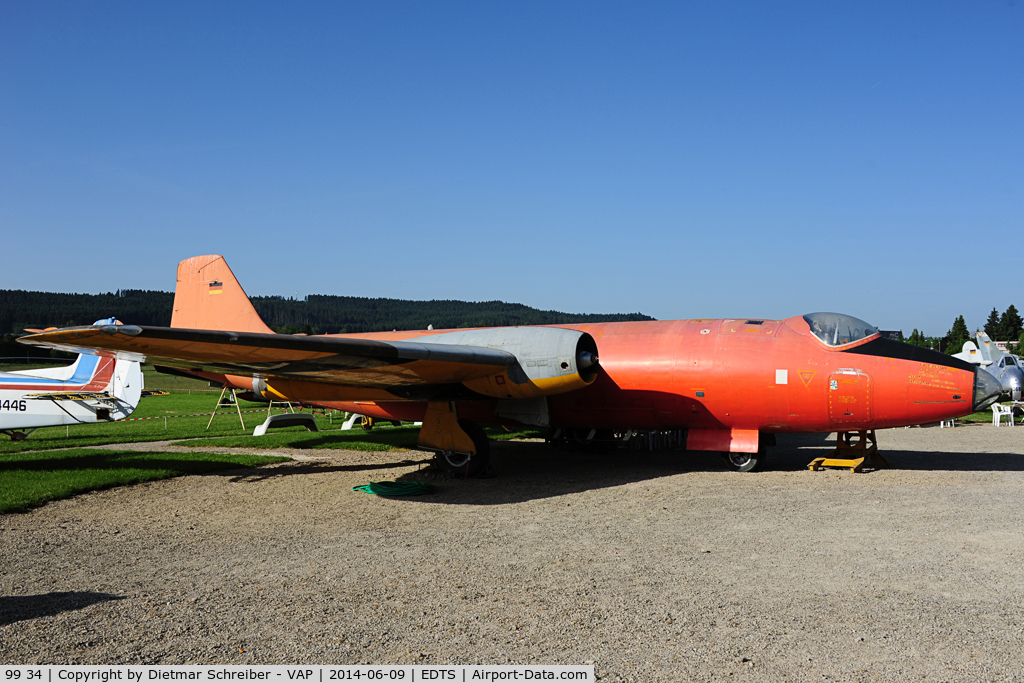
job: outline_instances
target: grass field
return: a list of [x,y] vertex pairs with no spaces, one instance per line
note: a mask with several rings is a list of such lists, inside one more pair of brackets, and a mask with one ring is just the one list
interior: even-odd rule
[[72,449],[66,450],[0,455],[0,513],[24,511],[53,500],[65,499],[85,492],[190,474],[197,474],[248,467],[283,461],[289,458],[238,454],[172,453],[126,451],[110,451],[94,449]]
[[[240,402],[243,411],[244,431],[234,408],[221,408],[208,431],[209,414],[216,404],[221,390],[209,388],[206,382],[154,372],[150,366],[144,366],[146,388],[171,391],[169,396],[144,398],[128,421],[43,428],[34,431],[26,440],[17,442],[0,436],[0,460],[5,453],[11,453],[123,443],[202,438],[201,442],[187,441],[181,445],[263,448],[335,448],[359,450],[389,450],[413,447],[417,433],[414,427],[393,427],[387,422],[369,431],[358,429],[340,431],[345,414],[338,412],[315,415],[320,432],[310,433],[299,427],[272,432],[262,437],[252,437],[253,429],[265,420],[267,404]],[[507,433],[500,429],[490,428],[487,432],[492,439],[531,437],[540,433],[530,430]],[[285,411],[275,405],[275,415]]]
[[[208,387],[208,382],[154,372],[151,366],[143,365],[146,388],[171,391],[169,396],[143,398],[129,420],[110,423],[88,424],[43,428],[37,429],[25,440],[16,442],[6,437],[0,437],[0,454],[53,449],[136,442],[185,439],[202,437],[252,434],[253,429],[265,420],[267,404],[240,402],[243,412],[244,431],[234,408],[221,408],[207,431],[207,426],[221,390]],[[318,426],[325,430],[340,427],[339,412],[333,416],[317,415]],[[275,406],[274,414],[285,412]]]
[[[987,410],[969,415],[962,418],[958,418],[957,421],[961,422],[978,423],[991,423],[993,418],[991,409],[987,409]],[[1009,406],[1009,401],[1005,403]],[[1018,418],[1015,414],[1015,420]]]
[[[24,511],[51,501],[71,497],[85,492],[179,476],[279,462],[288,458],[239,454],[173,453],[95,450],[81,447],[122,443],[173,440],[184,446],[205,447],[209,446],[259,448],[322,448],[364,450],[393,450],[414,447],[418,428],[411,425],[396,427],[384,422],[368,432],[361,429],[339,430],[345,418],[341,413],[315,415],[320,432],[308,432],[299,427],[276,431],[262,437],[252,437],[252,430],[266,418],[266,404],[241,402],[243,413],[245,432],[234,409],[221,409],[207,432],[206,426],[219,395],[219,389],[210,389],[205,382],[155,373],[148,366],[145,370],[147,388],[169,390],[170,396],[144,398],[131,418],[155,418],[108,423],[41,428],[21,442],[0,436],[0,513]],[[486,429],[492,440],[538,436],[535,430],[506,431],[500,428]],[[285,411],[275,407],[275,414]]]
[[[168,396],[143,398],[130,420],[109,423],[85,424],[36,429],[26,440],[16,442],[4,437],[0,441],[0,454],[33,450],[174,439],[213,435],[244,434],[238,416],[234,413],[216,416],[208,432],[206,428],[210,413],[216,404],[219,393],[189,393],[179,390]],[[246,429],[250,435],[255,427],[266,419],[266,404],[251,404],[243,402],[242,409],[261,411],[244,414]],[[205,416],[187,417],[205,412]],[[329,420],[325,417],[323,421],[329,427]],[[226,408],[217,412],[227,412]],[[142,420],[136,418],[156,418]]]

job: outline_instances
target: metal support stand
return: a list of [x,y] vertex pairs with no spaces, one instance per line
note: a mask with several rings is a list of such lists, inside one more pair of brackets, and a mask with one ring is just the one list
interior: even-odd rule
[[266,434],[267,430],[276,427],[282,427],[303,426],[309,431],[319,432],[314,415],[306,413],[299,413],[289,414],[286,413],[282,414],[269,416],[264,423],[256,427],[253,434],[255,436],[261,436]]
[[[223,407],[229,407],[233,404],[237,411],[243,431],[246,430],[243,417],[239,406],[235,389],[224,386],[222,390],[216,406],[210,417],[206,430],[209,430],[213,420],[217,413],[217,410]],[[224,396],[230,391],[232,401],[224,402]]]
[[835,450],[826,457],[814,459],[808,466],[809,470],[815,471],[825,467],[834,467],[847,468],[852,472],[860,472],[863,468],[878,469],[890,467],[889,463],[878,453],[875,429],[837,433],[837,444]]
[[[286,407],[287,412],[294,413],[296,412],[293,407],[291,402],[287,401],[276,401],[278,403],[283,403]],[[268,417],[271,413],[272,409],[275,402],[274,400],[270,399],[268,407]]]

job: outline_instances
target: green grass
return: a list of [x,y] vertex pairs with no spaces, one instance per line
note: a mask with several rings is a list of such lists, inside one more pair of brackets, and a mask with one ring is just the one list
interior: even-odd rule
[[[992,423],[993,415],[991,408],[990,408],[980,412],[973,413],[962,418],[957,418],[958,421],[976,423]],[[1015,420],[1019,419],[1020,413],[1018,409],[1014,414],[1014,418]],[[1010,405],[1012,402],[1001,402],[1005,405]]]
[[499,441],[539,438],[546,438],[548,434],[548,430],[539,428],[531,428],[527,427],[506,429],[502,427],[497,427],[481,425],[490,440]]
[[[416,429],[411,426],[396,428],[387,423],[379,424],[370,432],[358,428],[342,432],[343,414],[336,411],[332,417],[322,413],[315,416],[320,432],[310,433],[299,427],[273,431],[262,437],[251,437],[253,429],[266,419],[266,403],[241,402],[242,411],[253,410],[258,412],[243,413],[244,432],[234,408],[221,408],[208,431],[209,415],[188,417],[195,414],[213,412],[220,391],[210,392],[193,390],[169,389],[172,393],[168,396],[143,398],[131,418],[151,417],[155,419],[41,428],[22,441],[15,441],[0,435],[0,454],[123,443],[169,440],[202,439],[198,442],[188,441],[186,445],[239,446],[251,448],[335,448],[359,450],[381,450],[409,448],[415,444]],[[501,428],[486,428],[491,439],[524,438],[543,435],[537,430],[518,430],[506,433]],[[285,412],[275,405],[275,414]],[[205,383],[197,382],[198,386],[205,389]]]
[[[81,447],[122,443],[170,440],[188,446],[204,446],[260,448],[326,448],[360,450],[401,450],[414,447],[419,428],[408,424],[400,427],[380,423],[372,430],[339,430],[344,419],[341,413],[315,415],[320,432],[310,433],[299,427],[276,431],[262,437],[251,437],[252,430],[266,419],[266,404],[242,402],[241,409],[259,411],[243,414],[245,432],[233,408],[220,408],[208,432],[209,415],[191,416],[214,411],[219,392],[202,381],[156,373],[148,366],[143,366],[147,388],[171,391],[171,396],[144,398],[131,418],[157,418],[146,420],[41,428],[21,442],[0,435],[0,513],[21,511],[90,491],[179,476],[279,462],[288,458],[239,454],[170,453],[94,450]],[[511,431],[486,427],[489,438],[499,440],[543,436],[543,431],[528,429]]]
[[[231,414],[216,415],[208,432],[206,428],[210,416],[186,417],[193,414],[213,412],[219,393],[191,393],[177,391],[168,396],[143,398],[131,418],[153,417],[158,419],[39,428],[23,441],[14,441],[6,437],[0,437],[0,454],[33,450],[164,440],[168,439],[177,440],[195,437],[251,433],[255,427],[266,419],[266,404],[241,402],[242,410],[258,410],[258,412],[244,414],[245,433],[233,408],[221,408],[218,413],[231,411]],[[325,429],[331,424],[327,417],[317,419]],[[275,413],[281,412],[275,405]]]
[[146,389],[154,389],[174,391],[209,392],[219,394],[220,387],[210,387],[208,381],[157,372],[151,365],[143,364],[142,368]]
[[255,466],[287,460],[287,458],[249,455],[191,453],[187,454],[86,449],[72,449],[60,451],[0,455],[0,513],[25,511],[50,501],[68,498],[85,492],[192,474],[199,474]]

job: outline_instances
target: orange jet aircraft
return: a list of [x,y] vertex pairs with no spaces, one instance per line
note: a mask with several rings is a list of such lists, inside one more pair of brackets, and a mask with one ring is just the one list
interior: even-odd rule
[[22,343],[154,363],[252,391],[262,398],[316,404],[380,418],[422,421],[418,446],[436,453],[440,467],[472,476],[487,464],[488,442],[478,423],[527,424],[588,438],[637,430],[685,430],[687,450],[722,451],[734,470],[749,471],[761,465],[775,433],[844,432],[936,422],[981,410],[997,400],[1002,386],[989,373],[948,355],[882,338],[870,324],[844,314],[816,313],[784,319],[705,319],[308,336],[275,334],[259,316],[222,256],[206,255],[180,262],[170,328],[113,324],[66,328],[20,337]]

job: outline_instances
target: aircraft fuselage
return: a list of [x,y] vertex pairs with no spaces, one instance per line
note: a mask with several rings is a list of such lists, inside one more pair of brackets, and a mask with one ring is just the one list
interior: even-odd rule
[[[546,397],[550,427],[621,429],[757,430],[767,432],[810,432],[843,431],[921,424],[971,414],[980,400],[976,368],[947,355],[874,336],[832,347],[818,339],[803,316],[784,320],[734,319],[625,322],[565,326],[591,335],[597,344],[601,370],[593,384],[575,391]],[[421,419],[424,405],[386,401],[352,403],[347,401],[334,403],[335,407],[382,418]],[[502,421],[494,413],[499,401],[459,402],[460,414],[477,421]],[[432,333],[409,332],[362,336],[378,339],[423,339]]]

